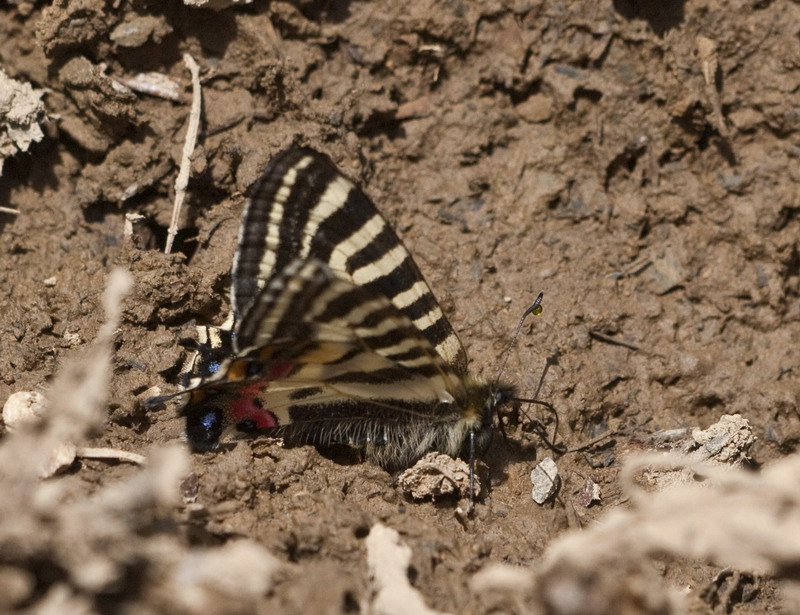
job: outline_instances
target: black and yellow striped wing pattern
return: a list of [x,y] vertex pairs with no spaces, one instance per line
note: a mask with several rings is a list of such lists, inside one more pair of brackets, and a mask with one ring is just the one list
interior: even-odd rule
[[231,296],[234,318],[240,318],[248,309],[260,289],[295,259],[316,259],[324,263],[338,276],[372,293],[389,299],[402,314],[409,318],[443,358],[459,373],[466,372],[466,356],[461,344],[412,258],[393,230],[366,195],[337,169],[327,156],[307,148],[291,148],[276,156],[254,188],[244,213],[232,275],[233,282]]
[[494,404],[509,392],[469,376],[464,350],[409,253],[366,195],[337,169],[327,157],[311,149],[293,147],[277,155],[254,187],[245,209],[232,270],[232,316],[223,328],[202,327],[198,354],[188,365],[189,401],[184,408],[189,442],[195,450],[209,450],[230,432],[283,436],[288,444],[347,445],[361,449],[367,458],[387,467],[403,467],[431,450],[472,457],[488,444]]

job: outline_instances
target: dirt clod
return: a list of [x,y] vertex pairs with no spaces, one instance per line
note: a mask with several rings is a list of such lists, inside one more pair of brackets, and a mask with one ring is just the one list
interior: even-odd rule
[[[436,498],[441,496],[456,495],[460,497],[467,497],[469,492],[469,467],[463,460],[455,459],[443,454],[429,453],[419,460],[415,465],[401,473],[398,478],[398,484],[401,489],[416,499]],[[480,481],[475,476],[475,492],[480,494]]]
[[2,175],[3,164],[6,159],[20,152],[28,151],[32,143],[42,140],[44,136],[41,124],[45,119],[45,108],[41,98],[45,92],[33,88],[30,84],[12,79],[0,68],[0,175]]

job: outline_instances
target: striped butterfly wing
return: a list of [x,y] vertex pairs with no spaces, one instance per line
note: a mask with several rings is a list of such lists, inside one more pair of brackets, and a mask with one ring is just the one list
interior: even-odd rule
[[[445,361],[459,374],[466,374],[466,355],[461,344],[408,251],[368,197],[351,181],[340,172],[327,156],[308,148],[291,147],[277,155],[254,186],[244,212],[233,266],[231,299],[234,323],[243,319],[261,289],[293,261],[314,259],[323,262],[334,274],[373,295],[387,298],[419,331]],[[239,339],[239,346],[246,345],[252,340]]]
[[370,459],[386,466],[403,466],[432,449],[456,455],[460,453],[467,433],[481,417],[464,411],[467,392],[464,379],[441,357],[430,342],[388,298],[340,278],[321,261],[294,259],[258,291],[236,329],[237,353],[225,362],[204,387],[196,390],[185,410],[189,439],[197,449],[204,449],[208,435],[213,446],[225,431],[233,429],[283,436],[289,444],[310,443],[319,445],[348,444],[362,448]]
[[207,325],[200,325],[196,327],[197,340],[190,344],[194,351],[187,357],[180,370],[179,376],[181,385],[185,388],[193,388],[201,385],[203,381],[218,371],[225,360],[233,354],[233,345],[234,333],[229,326],[216,327]]

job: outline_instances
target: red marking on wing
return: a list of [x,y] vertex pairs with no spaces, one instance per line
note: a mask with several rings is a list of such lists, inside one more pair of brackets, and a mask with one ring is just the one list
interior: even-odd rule
[[231,403],[230,410],[235,422],[239,422],[243,420],[252,420],[257,428],[263,429],[278,426],[278,421],[274,414],[256,403],[255,399],[251,397],[238,398],[238,399]]
[[268,408],[263,407],[262,403],[257,398],[260,393],[268,388],[270,382],[282,379],[289,375],[296,364],[292,361],[281,361],[271,366],[264,376],[249,382],[239,389],[239,396],[230,404],[229,409],[234,422],[237,423],[243,420],[252,420],[259,429],[275,427],[279,425],[277,418]]
[[295,367],[295,362],[286,360],[287,361],[280,361],[271,366],[265,378],[267,380],[276,380],[286,378]]

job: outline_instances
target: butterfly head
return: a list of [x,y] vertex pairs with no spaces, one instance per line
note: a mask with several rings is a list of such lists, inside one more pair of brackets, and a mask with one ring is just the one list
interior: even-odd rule
[[462,453],[465,457],[470,458],[468,448],[474,445],[474,454],[481,455],[488,447],[491,442],[494,424],[498,409],[507,402],[515,398],[516,390],[514,386],[505,383],[497,382],[488,383],[482,380],[470,378],[466,383],[467,393],[466,410],[465,415],[470,428],[470,438],[473,442],[466,441]]
[[508,403],[517,400],[517,388],[513,385],[502,382],[495,382],[491,384],[490,395],[490,401],[489,399],[490,408],[487,412],[487,418],[484,420],[491,421],[493,425],[495,422],[501,420],[496,418],[500,409]]

